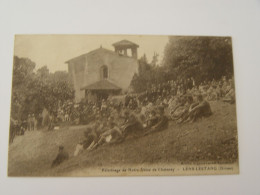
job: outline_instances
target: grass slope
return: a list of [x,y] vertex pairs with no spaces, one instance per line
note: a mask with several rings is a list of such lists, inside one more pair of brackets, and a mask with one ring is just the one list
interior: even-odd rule
[[[237,162],[238,157],[237,144],[237,137],[236,114],[235,105],[231,105],[221,102],[210,102],[213,111],[213,115],[191,124],[177,124],[170,122],[168,129],[145,136],[133,139],[128,139],[119,144],[102,146],[90,152],[85,151],[77,157],[73,157],[73,153],[77,143],[83,138],[83,132],[86,128],[85,126],[65,127],[60,130],[27,132],[25,136],[20,136],[15,138],[14,143],[9,146],[9,159],[8,176],[53,176],[64,175],[75,170],[80,170],[86,168],[108,166],[112,167],[126,165],[131,165],[154,164],[161,163],[165,164],[209,162],[221,162],[225,163],[232,162]],[[63,144],[65,148],[69,153],[70,159],[52,170],[50,166],[57,153],[58,144]]]

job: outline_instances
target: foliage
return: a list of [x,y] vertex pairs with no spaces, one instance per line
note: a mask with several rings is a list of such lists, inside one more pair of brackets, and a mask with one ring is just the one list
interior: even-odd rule
[[143,91],[146,90],[147,86],[151,81],[152,77],[151,75],[153,71],[152,68],[152,67],[147,61],[146,55],[144,54],[138,61],[139,63],[138,72],[139,73],[134,75],[132,80],[131,85],[136,93],[137,91],[138,93]]
[[159,66],[157,64],[158,59],[158,54],[155,54],[151,63],[149,64],[147,60],[145,53],[139,60],[139,70],[138,74],[135,74],[132,80],[131,85],[135,92],[138,93],[143,92],[148,89],[154,84],[157,84],[162,83],[169,80],[174,77],[174,72],[169,72],[165,67]]
[[72,85],[70,81],[68,73],[65,71],[58,71],[54,73],[50,73],[47,66],[42,67],[35,71],[35,63],[27,58],[20,58],[16,56],[14,57],[13,72],[12,94],[11,113],[11,118],[23,120],[27,118],[28,114],[38,114],[42,112],[43,108],[45,108],[54,114],[57,110],[60,103],[61,104],[67,100],[72,100],[74,97],[74,93]]
[[231,37],[169,37],[169,41],[165,48],[164,55],[163,66],[168,68],[169,71],[174,72],[178,75],[178,78],[185,78],[192,77],[198,82],[205,80],[220,79],[224,75],[230,77],[233,75],[233,62]]
[[131,84],[135,92],[142,92],[148,89],[152,84],[156,84],[171,80],[175,80],[184,79],[192,77],[196,80],[196,84],[206,80],[219,79],[223,76],[232,77],[233,73],[233,60],[232,51],[231,38],[227,37],[174,37],[169,37],[169,41],[165,48],[163,61],[161,66],[158,65],[158,54],[155,53],[151,63],[148,63],[145,55],[139,59],[139,73],[134,75],[133,79]]

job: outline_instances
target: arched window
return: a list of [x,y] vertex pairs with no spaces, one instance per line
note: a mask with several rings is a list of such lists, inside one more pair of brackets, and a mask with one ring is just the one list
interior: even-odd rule
[[101,67],[101,79],[107,79],[108,77],[108,67],[105,65]]

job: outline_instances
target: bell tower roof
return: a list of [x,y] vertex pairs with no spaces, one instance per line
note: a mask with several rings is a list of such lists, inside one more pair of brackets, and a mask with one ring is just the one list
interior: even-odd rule
[[137,44],[127,40],[122,40],[113,44],[112,45],[116,48],[133,48],[131,47],[137,48],[140,46],[138,45]]
[[131,50],[131,57],[135,58],[136,60],[138,56],[137,55],[137,48],[140,46],[138,45],[137,44],[127,40],[122,40],[118,42],[117,42],[111,45],[113,45],[115,49],[115,52],[119,54],[120,55],[128,56],[128,54],[127,50]]

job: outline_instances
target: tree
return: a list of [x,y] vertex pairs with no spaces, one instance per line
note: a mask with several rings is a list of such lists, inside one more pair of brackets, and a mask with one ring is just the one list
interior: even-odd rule
[[150,80],[150,75],[152,67],[148,63],[145,53],[138,61],[138,74],[135,74],[131,82],[131,87],[135,90],[133,91],[138,93],[141,92],[145,91]]
[[13,69],[12,86],[12,90],[11,111],[11,117],[16,120],[22,118],[22,112],[26,98],[26,97],[29,92],[29,86],[33,79],[35,66],[36,66],[34,62],[27,58],[20,58],[16,56],[14,56],[13,63]]
[[135,92],[141,92],[146,90],[153,84],[159,84],[171,80],[184,79],[192,77],[199,83],[205,80],[219,79],[223,76],[232,77],[233,73],[233,62],[231,38],[227,37],[169,37],[169,41],[165,48],[162,66],[156,66],[158,59],[158,55],[155,53],[151,64],[148,63],[145,55],[139,59],[139,74],[134,75],[133,79],[131,84]]
[[167,80],[169,74],[167,72],[163,67],[157,66],[153,63],[157,63],[157,59],[158,55],[155,55],[152,61],[153,65],[149,64],[147,61],[146,55],[145,54],[138,60],[139,66],[139,73],[134,75],[131,83],[131,87],[133,88],[136,93],[144,92],[146,90],[151,87],[152,84],[156,84],[164,82]]
[[12,92],[11,117],[17,120],[22,120],[26,119],[29,113],[40,114],[45,106],[50,112],[56,113],[59,105],[59,103],[69,100],[73,100],[74,96],[74,92],[72,84],[70,81],[68,72],[64,71],[57,71],[54,73],[50,73],[47,66],[42,67],[35,71],[35,63],[27,58],[20,58],[15,56],[14,59]]
[[232,51],[231,38],[227,37],[169,37],[169,41],[165,48],[164,53],[163,66],[169,70],[169,72],[175,72],[178,77],[183,78],[194,77],[198,81],[213,79],[220,79],[222,75],[229,76],[233,75],[233,60]]
[[29,59],[27,58],[20,58],[16,56],[15,56],[13,60],[13,75],[16,75],[13,78],[12,86],[16,88],[17,87],[20,85],[24,85],[28,84],[29,80],[32,75],[36,65],[34,65],[36,64]]
[[155,52],[154,53],[153,58],[151,64],[152,67],[154,67],[158,65],[158,63],[159,59],[158,61],[159,54]]
[[37,70],[37,75],[40,79],[44,80],[48,78],[49,76],[49,70],[46,65],[42,67]]

